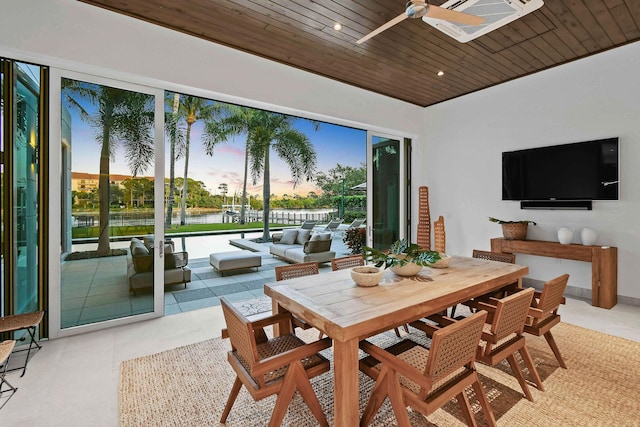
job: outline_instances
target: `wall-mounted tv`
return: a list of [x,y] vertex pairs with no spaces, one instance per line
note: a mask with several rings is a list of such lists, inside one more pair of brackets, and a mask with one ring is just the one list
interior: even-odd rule
[[527,149],[502,153],[502,200],[536,201],[563,200],[618,200],[619,174],[618,138],[607,139]]

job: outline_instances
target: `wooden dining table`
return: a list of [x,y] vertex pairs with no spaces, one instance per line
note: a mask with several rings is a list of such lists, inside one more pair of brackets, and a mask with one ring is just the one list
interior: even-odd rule
[[[377,287],[358,287],[350,277],[350,270],[343,270],[281,281],[264,285],[264,293],[272,298],[274,312],[287,311],[322,331],[333,340],[334,366],[334,426],[353,426],[359,424],[358,341],[376,334],[444,310],[459,303],[517,282],[520,287],[522,278],[528,273],[528,267],[518,265],[465,257],[453,256],[449,267],[441,269],[425,267],[417,276],[401,278],[388,269]],[[275,333],[286,333],[291,332],[279,329]]]

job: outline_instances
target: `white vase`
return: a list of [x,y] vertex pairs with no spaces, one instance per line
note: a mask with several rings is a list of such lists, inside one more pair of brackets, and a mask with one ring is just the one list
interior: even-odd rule
[[572,228],[565,227],[561,227],[557,229],[558,235],[558,241],[562,244],[569,244],[572,242],[574,231]]
[[580,235],[583,246],[584,245],[590,246],[595,244],[597,237],[597,233],[595,230],[588,228],[583,228],[581,231]]

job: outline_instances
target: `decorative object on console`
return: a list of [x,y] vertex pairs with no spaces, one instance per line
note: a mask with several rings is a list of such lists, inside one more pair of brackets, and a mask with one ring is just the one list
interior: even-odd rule
[[502,228],[503,234],[504,239],[509,240],[526,240],[528,228],[529,224],[537,225],[537,223],[533,221],[529,220],[513,221],[506,221],[498,219],[493,217],[489,217],[489,221],[501,224]]
[[558,237],[558,241],[562,244],[569,244],[572,242],[574,231],[572,228],[566,227],[560,227],[557,229]]
[[583,228],[580,235],[582,244],[586,246],[590,246],[594,245],[597,239],[597,233],[595,230],[588,228]]
[[384,266],[385,269],[390,267],[394,273],[403,276],[412,276],[416,274],[425,266],[431,266],[442,258],[438,252],[428,250],[424,250],[417,244],[408,242],[405,238],[393,243],[388,251],[385,252],[371,247],[363,247],[364,251],[365,259],[378,267]]

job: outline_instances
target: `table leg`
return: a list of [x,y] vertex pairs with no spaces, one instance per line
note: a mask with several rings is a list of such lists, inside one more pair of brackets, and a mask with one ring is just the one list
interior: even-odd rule
[[[293,327],[290,322],[286,321],[287,322],[280,322],[273,325],[273,330],[274,336],[280,336],[288,334],[293,332]],[[280,313],[288,311],[281,307],[276,301],[272,299],[272,312],[274,315]]]
[[350,427],[358,425],[359,421],[359,387],[358,374],[359,370],[358,365],[358,339],[354,339],[344,342],[333,340],[334,356],[334,425],[337,427],[345,426]]

